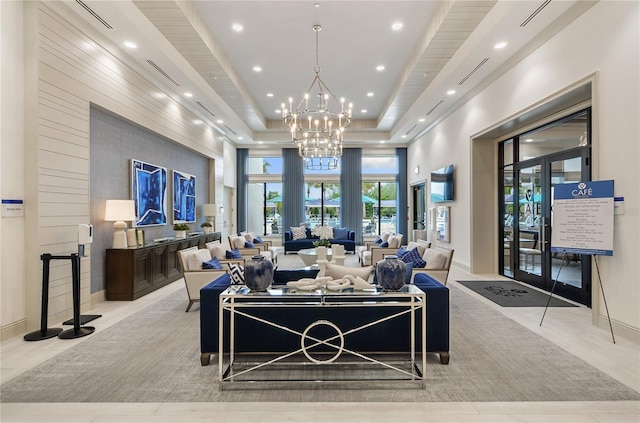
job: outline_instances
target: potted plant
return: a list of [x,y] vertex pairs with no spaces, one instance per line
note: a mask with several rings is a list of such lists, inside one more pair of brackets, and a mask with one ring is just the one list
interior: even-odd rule
[[205,222],[200,225],[203,230],[205,234],[209,234],[213,232],[213,225],[209,222]]
[[329,240],[330,239],[320,239],[316,241],[313,241],[312,243],[316,248],[322,246],[327,247],[325,248],[330,248],[331,244]]
[[175,232],[176,236],[176,238],[186,238],[186,231],[190,229],[190,228],[187,224],[181,223],[183,224],[174,224],[173,228]]

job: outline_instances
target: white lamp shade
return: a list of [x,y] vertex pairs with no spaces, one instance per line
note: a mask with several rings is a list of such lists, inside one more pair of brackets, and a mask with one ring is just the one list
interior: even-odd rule
[[136,219],[134,201],[132,200],[106,200],[105,213],[104,221],[132,221]]
[[217,205],[215,204],[203,204],[202,208],[202,212],[203,216],[217,216]]

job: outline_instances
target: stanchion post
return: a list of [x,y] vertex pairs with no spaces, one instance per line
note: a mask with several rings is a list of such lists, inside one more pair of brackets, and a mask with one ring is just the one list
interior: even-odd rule
[[42,291],[41,304],[41,326],[40,330],[29,333],[24,336],[24,341],[35,341],[47,339],[58,336],[64,329],[58,328],[47,328],[48,318],[48,299],[50,266],[51,254],[44,254],[40,256],[43,263]]

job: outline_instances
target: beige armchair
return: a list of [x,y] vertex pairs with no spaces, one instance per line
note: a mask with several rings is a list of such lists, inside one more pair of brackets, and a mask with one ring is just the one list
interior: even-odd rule
[[[392,255],[396,255],[399,248],[381,248],[372,248],[371,253],[371,264],[374,264],[383,259],[387,256]],[[414,248],[418,248],[418,251],[421,257],[423,255],[425,250],[431,246],[431,242],[420,240],[413,242],[409,242],[405,248],[406,250],[410,250]]]
[[449,272],[453,257],[454,250],[437,245],[430,248],[427,248],[422,256],[423,260],[425,260],[426,264],[425,268],[418,268],[414,267],[413,269],[411,281],[413,284],[413,278],[416,273],[425,273],[437,280],[443,284],[446,285]]
[[243,260],[235,260],[219,259],[222,266],[221,270],[211,269],[202,269],[202,263],[206,262],[212,259],[211,254],[208,249],[199,249],[195,246],[178,251],[179,260],[186,286],[189,302],[185,311],[188,312],[193,304],[200,301],[200,289],[209,283],[227,272],[228,268],[227,263],[232,262],[238,262],[243,263]]

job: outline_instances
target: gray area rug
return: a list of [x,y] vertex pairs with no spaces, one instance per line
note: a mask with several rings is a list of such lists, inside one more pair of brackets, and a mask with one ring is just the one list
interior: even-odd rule
[[477,281],[458,281],[457,282],[499,305],[503,307],[544,307],[548,304],[551,307],[574,307],[575,305],[557,298],[553,297],[549,301],[549,293],[544,293],[514,281]]
[[1,402],[153,402],[350,401],[376,402],[385,401],[419,402],[438,401],[558,401],[639,400],[640,394],[624,385],[458,289],[451,287],[451,361],[449,365],[440,365],[436,355],[428,355],[427,390],[420,390],[415,384],[399,383],[366,384],[340,383],[284,384],[260,383],[219,391],[217,382],[218,370],[215,358],[210,366],[201,367],[199,357],[199,309],[197,304],[191,313],[183,312],[187,299],[185,290],[178,291],[109,328],[91,335],[83,342],[0,386]]

